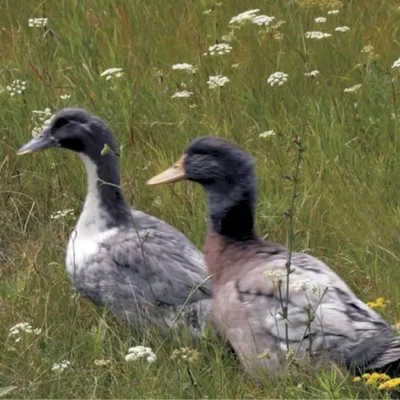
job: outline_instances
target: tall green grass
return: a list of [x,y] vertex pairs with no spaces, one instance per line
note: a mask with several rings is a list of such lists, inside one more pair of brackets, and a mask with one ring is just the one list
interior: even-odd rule
[[[85,192],[84,170],[73,153],[53,150],[18,159],[14,151],[29,139],[34,124],[32,111],[51,107],[52,113],[65,106],[82,106],[107,121],[122,147],[121,167],[123,187],[128,201],[139,209],[161,218],[184,232],[200,248],[206,227],[204,196],[199,188],[190,184],[148,189],[144,181],[171,164],[195,136],[217,135],[239,143],[256,158],[259,183],[257,230],[272,240],[286,243],[288,228],[283,215],[290,205],[292,186],[283,176],[292,174],[297,156],[291,138],[299,134],[306,148],[301,169],[294,249],[320,257],[344,278],[362,300],[369,301],[381,296],[392,301],[384,317],[394,324],[399,314],[400,188],[398,71],[390,67],[400,56],[399,28],[400,8],[395,0],[345,1],[338,15],[327,15],[326,1],[282,1],[277,2],[224,0],[219,4],[203,0],[114,0],[56,0],[40,1],[4,0],[0,5],[0,87],[1,144],[0,149],[0,387],[17,387],[5,396],[19,398],[250,398],[355,398],[385,396],[374,389],[357,385],[342,371],[336,370],[290,375],[278,382],[267,380],[260,386],[248,380],[234,358],[213,335],[199,343],[160,338],[156,330],[144,334],[128,330],[103,311],[73,293],[63,266],[66,242],[75,222],[70,218],[50,220],[52,212],[72,208],[78,217]],[[204,55],[209,47],[230,32],[229,19],[250,8],[261,8],[260,14],[272,15],[285,23],[276,29],[263,29],[251,24],[234,31],[231,53],[220,56]],[[123,361],[128,347],[141,344],[152,347],[159,357],[155,363]],[[201,359],[189,369],[169,358],[175,348],[184,346],[199,349]],[[42,329],[39,335],[27,334],[16,344],[8,329],[22,320]],[[231,80],[222,89],[210,90],[206,83],[210,75],[226,75]],[[125,76],[112,83],[99,75],[109,67],[122,67]],[[6,87],[16,78],[27,82],[23,94],[10,97]],[[268,85],[267,78],[277,70],[290,75],[282,87]],[[198,72],[192,76],[182,71],[173,71],[171,65],[184,62],[198,66]],[[28,27],[28,18],[47,16],[49,30]],[[319,40],[305,39],[304,32],[316,30],[331,33],[332,37]],[[50,370],[53,363],[69,359],[71,366],[59,374]],[[190,99],[170,99],[177,90],[188,90],[194,93]],[[362,83],[360,91],[345,94],[344,89]],[[321,72],[315,79],[303,75],[314,68]],[[277,134],[264,139],[258,134],[271,129]],[[111,360],[107,366],[97,367],[93,360]],[[334,27],[349,25],[349,32],[335,32]],[[367,45],[374,45],[374,54],[360,52]],[[317,16],[328,16],[325,24],[314,23]]]

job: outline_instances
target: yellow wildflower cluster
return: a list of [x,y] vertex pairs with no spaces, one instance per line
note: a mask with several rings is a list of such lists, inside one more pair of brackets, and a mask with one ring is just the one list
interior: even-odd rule
[[342,1],[338,0],[299,0],[299,5],[305,7],[319,7],[329,9],[338,9],[342,8],[343,4]]
[[170,357],[171,360],[177,360],[178,362],[182,362],[186,364],[192,364],[196,363],[199,359],[200,358],[200,354],[197,350],[188,348],[184,347],[186,348],[175,349]]
[[362,375],[362,377],[355,377],[353,380],[354,383],[361,382],[362,380],[368,385],[375,385],[382,382],[389,381],[390,377],[387,375],[374,372],[375,373],[367,373]]
[[380,297],[374,301],[370,302],[367,303],[368,306],[373,309],[376,310],[384,311],[390,303],[390,301],[386,300],[382,297]]
[[378,389],[380,390],[389,389],[394,389],[400,387],[400,378],[394,378],[389,380],[379,385]]

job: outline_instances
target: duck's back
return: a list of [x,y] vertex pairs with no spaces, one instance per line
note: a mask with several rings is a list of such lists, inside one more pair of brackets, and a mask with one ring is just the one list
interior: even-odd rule
[[203,329],[211,307],[210,299],[211,295],[210,283],[207,278],[207,271],[202,253],[180,232],[165,222],[136,210],[131,209],[134,227],[114,228],[95,236],[84,238],[74,231],[70,240],[67,253],[67,269],[74,284],[81,293],[96,303],[105,306],[120,317],[133,325],[145,324],[148,319],[160,326],[170,327],[181,312],[185,324],[194,331]]

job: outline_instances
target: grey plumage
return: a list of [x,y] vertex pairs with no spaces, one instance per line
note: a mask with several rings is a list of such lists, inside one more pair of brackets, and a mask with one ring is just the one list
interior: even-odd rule
[[33,139],[17,152],[23,154],[55,147],[64,148],[75,151],[84,163],[87,174],[87,194],[81,215],[68,243],[66,262],[67,271],[77,290],[97,304],[105,306],[121,319],[139,328],[144,327],[151,321],[164,330],[174,326],[185,325],[194,336],[199,336],[206,325],[211,307],[211,290],[202,253],[180,232],[164,222],[129,207],[126,203],[120,185],[117,147],[110,129],[97,117],[82,109],[67,108],[58,112],[39,136]]

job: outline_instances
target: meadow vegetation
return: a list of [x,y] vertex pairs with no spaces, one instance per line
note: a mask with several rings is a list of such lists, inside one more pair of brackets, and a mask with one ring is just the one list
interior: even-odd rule
[[[182,339],[160,337],[156,329],[136,333],[73,292],[64,268],[65,245],[82,205],[86,189],[85,170],[73,152],[53,150],[17,159],[14,151],[34,134],[51,114],[66,106],[80,106],[101,117],[113,130],[121,147],[122,185],[129,203],[178,227],[200,248],[206,227],[204,195],[199,187],[187,183],[155,188],[146,187],[145,181],[174,162],[193,137],[213,134],[237,142],[256,158],[260,197],[257,208],[257,231],[272,240],[288,244],[290,227],[284,216],[291,204],[293,183],[284,177],[294,175],[297,154],[293,139],[299,135],[304,146],[294,220],[294,250],[308,252],[328,263],[365,302],[371,302],[393,325],[399,320],[400,288],[400,202],[400,110],[399,106],[400,48],[400,8],[397,0],[344,1],[324,0],[272,1],[140,0],[1,0],[0,5],[0,132],[0,396],[19,398],[386,398],[388,392],[377,389],[377,383],[353,382],[353,377],[335,367],[325,371],[291,371],[279,381],[267,378],[258,386],[248,379],[237,362],[212,332],[198,344],[183,335]],[[129,346],[148,346],[157,354],[155,362],[124,360]],[[254,14],[276,17],[230,23],[231,18],[251,8],[261,10]],[[190,363],[183,361],[181,347],[197,350]],[[178,63],[191,63],[193,70],[171,68]],[[210,83],[210,75],[229,78]],[[228,45],[208,50],[217,43]],[[108,68],[121,68],[103,74]]]

